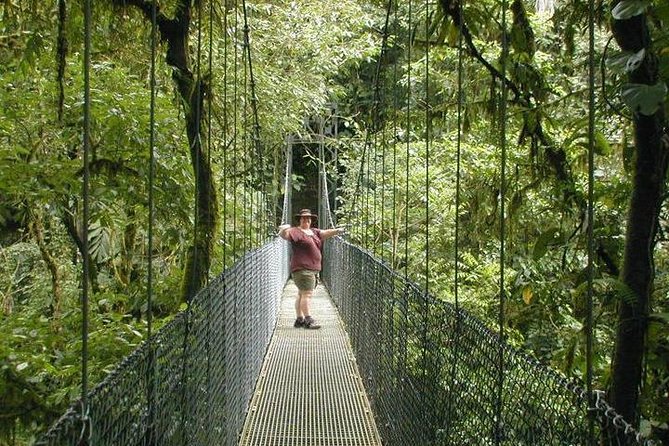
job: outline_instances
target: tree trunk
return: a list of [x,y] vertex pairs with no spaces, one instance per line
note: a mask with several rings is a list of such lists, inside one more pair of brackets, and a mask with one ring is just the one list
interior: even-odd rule
[[[612,378],[608,396],[609,401],[619,414],[629,422],[635,423],[639,419],[638,406],[639,395],[642,384],[642,368],[646,342],[647,324],[654,277],[654,252],[659,213],[667,174],[668,147],[663,142],[664,113],[662,105],[654,115],[648,116],[635,112],[633,116],[635,155],[631,200],[629,206],[623,262],[620,278],[634,292],[635,300],[621,300],[619,304],[616,342],[612,365]],[[650,39],[646,18],[644,14],[625,20],[613,20],[613,34],[619,46],[625,51],[637,52],[645,47],[646,53],[644,61],[628,78],[631,83],[655,85],[659,78],[657,57],[650,47]]]
[[37,210],[30,211],[31,221],[29,225],[30,231],[35,239],[42,257],[49,271],[51,277],[53,300],[51,306],[51,324],[54,331],[60,331],[60,326],[62,295],[62,290],[60,284],[61,277],[57,261],[48,249],[44,236],[43,217],[41,212]]
[[213,175],[209,161],[203,149],[206,136],[203,126],[203,119],[204,113],[197,113],[203,110],[204,87],[201,82],[193,82],[192,77],[187,80],[175,73],[174,77],[181,96],[186,101],[184,95],[189,94],[189,110],[185,110],[187,131],[190,148],[191,160],[196,180],[196,214],[193,245],[189,248],[184,275],[182,294],[184,300],[189,300],[205,285],[211,264],[211,258],[213,251],[213,243],[218,217],[217,199]]
[[[189,44],[189,31],[191,19],[192,2],[188,0],[180,0],[174,9],[176,16],[172,19],[165,16],[157,5],[157,24],[161,39],[167,43],[166,62],[174,68],[172,76],[183,107],[192,165],[195,174],[196,190],[194,241],[188,251],[183,283],[182,296],[184,301],[191,299],[206,282],[210,267],[214,236],[218,218],[218,209],[215,183],[209,160],[203,150],[206,146],[207,134],[204,124],[204,99],[208,86],[202,79],[196,79],[190,67]],[[121,5],[128,4],[139,8],[148,20],[152,19],[152,2],[144,0],[114,0]]]
[[[74,217],[74,210],[77,206],[70,206],[66,203],[64,203],[62,209],[63,209],[61,219],[66,231],[75,244],[81,256],[88,255],[89,257],[89,275],[88,279],[92,290],[96,293],[99,289],[97,278],[97,265],[90,256],[90,253],[85,253],[82,239],[76,224]],[[74,261],[76,264],[76,256]]]

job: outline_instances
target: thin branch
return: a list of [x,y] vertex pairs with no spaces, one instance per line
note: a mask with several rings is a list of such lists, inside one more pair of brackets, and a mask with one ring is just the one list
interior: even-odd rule
[[[448,16],[450,16],[457,27],[462,30],[464,40],[467,46],[469,54],[477,60],[490,72],[492,76],[504,82],[514,95],[512,102],[516,102],[524,106],[529,106],[528,100],[523,99],[519,88],[509,79],[493,66],[481,55],[473,41],[472,34],[460,15],[460,8],[456,1],[452,0],[440,0],[442,7]],[[506,33],[506,30],[501,31]]]

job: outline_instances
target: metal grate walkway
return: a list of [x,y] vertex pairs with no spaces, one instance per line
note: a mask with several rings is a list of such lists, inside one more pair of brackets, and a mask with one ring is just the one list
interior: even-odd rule
[[294,299],[298,291],[291,280],[284,289],[279,317],[249,409],[239,446],[253,445],[270,446],[352,446],[381,445],[370,407],[343,324],[324,287],[320,284],[315,291],[311,306],[312,315],[322,327],[319,331],[293,328],[294,316]]

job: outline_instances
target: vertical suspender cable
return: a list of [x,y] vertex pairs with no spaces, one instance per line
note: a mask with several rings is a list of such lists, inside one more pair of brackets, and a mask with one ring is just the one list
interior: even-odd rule
[[456,184],[454,234],[455,241],[454,250],[454,300],[458,326],[455,328],[459,328],[459,278],[460,268],[459,243],[460,221],[459,217],[461,201],[461,162],[463,113],[464,103],[463,78],[463,21],[464,23],[462,0],[458,1],[458,11],[459,21],[458,26],[459,30],[458,37],[458,63],[457,86],[458,97],[457,110],[457,127],[456,166]]
[[[386,124],[384,119],[381,138],[382,144],[381,180],[380,182],[381,192],[381,214],[380,233],[381,237],[378,238],[381,252],[381,261],[385,259],[384,239],[385,219],[385,192],[386,186],[385,182],[387,138],[386,131]],[[382,61],[385,53],[387,55],[387,42],[390,34],[389,25],[390,19],[393,9],[393,4],[392,0],[389,0],[387,6],[384,28],[382,51],[380,61]],[[385,95],[382,103],[385,117]]]
[[322,133],[323,131],[323,118],[320,112],[316,117],[316,138],[317,160],[316,165],[318,177],[317,182],[317,191],[316,214],[319,215],[319,227],[324,228],[324,207],[322,197],[323,199],[323,174],[322,163],[324,162]]
[[321,192],[319,199],[321,203],[321,213],[323,217],[323,227],[333,227],[335,226],[330,204],[325,154],[324,118],[323,120],[322,116],[319,120],[319,185]]
[[425,292],[426,298],[429,294],[429,250],[430,248],[429,243],[430,239],[429,235],[430,201],[430,146],[431,128],[430,107],[429,84],[430,79],[429,74],[429,52],[430,48],[429,35],[429,19],[430,15],[429,6],[429,0],[425,0],[425,80],[425,117],[426,121],[425,136],[425,159],[424,163],[425,179],[425,271]]
[[317,214],[320,215],[321,227],[325,228],[327,224],[327,217],[325,213],[324,194],[325,187],[324,182],[325,172],[324,165],[325,161],[324,150],[324,134],[323,136],[324,128],[323,117],[320,113],[317,118],[317,124],[318,128],[317,139],[318,159],[317,163],[318,169],[318,184],[317,207]]
[[236,161],[237,152],[238,118],[238,72],[237,68],[238,60],[238,47],[237,43],[238,33],[238,0],[234,0],[234,6],[235,16],[234,20],[233,57],[233,127],[232,131],[233,135],[232,152],[233,157],[232,160],[233,170],[232,174],[233,180],[232,184],[233,196],[233,222],[232,233],[233,261],[237,260],[237,204],[238,174],[238,164]]
[[[261,182],[263,195],[266,195],[264,176],[264,163],[262,149],[260,142],[260,129],[256,91],[252,60],[250,40],[250,29],[248,24],[246,0],[242,0],[244,19],[244,42],[248,67],[248,78],[251,97],[251,110],[253,117],[253,129],[252,138],[254,154],[258,159],[256,165],[260,172],[258,180]],[[264,209],[261,202],[260,207],[261,217],[264,218]],[[259,230],[256,239],[259,240],[262,235]],[[253,199],[250,205],[253,206]],[[261,221],[261,228],[263,226]]]
[[191,94],[195,94],[195,132],[192,149],[195,149],[195,177],[194,234],[192,266],[192,275],[190,279],[192,284],[191,293],[187,297],[187,308],[185,314],[185,326],[183,342],[182,385],[182,404],[181,425],[182,443],[187,445],[189,437],[188,428],[191,424],[189,418],[192,414],[186,404],[189,397],[193,397],[188,390],[188,384],[193,379],[189,365],[189,356],[191,352],[188,348],[188,340],[191,334],[192,302],[195,295],[194,290],[200,287],[200,265],[198,261],[198,245],[200,241],[200,217],[199,213],[200,183],[202,172],[200,167],[202,146],[201,139],[201,98],[202,92],[201,75],[202,9],[201,2],[197,2],[197,31],[196,64],[195,91]]
[[148,383],[147,390],[148,415],[146,444],[153,445],[155,441],[154,423],[155,419],[155,357],[152,328],[153,314],[153,239],[154,217],[155,143],[155,118],[156,96],[156,71],[157,21],[157,4],[153,1],[151,9],[150,91],[149,151],[148,205],[148,232],[147,265],[147,324],[148,362],[147,379]]
[[[232,166],[232,240],[233,262],[236,262],[238,258],[237,211],[238,199],[237,195],[239,183],[238,175],[240,170],[237,161],[238,157],[237,153],[238,135],[238,116],[239,108],[238,101],[239,97],[238,84],[239,80],[238,71],[238,60],[239,56],[238,45],[238,28],[239,24],[238,13],[238,0],[234,0],[233,6],[234,14],[234,21],[233,26],[234,32],[231,38],[231,43],[233,47],[233,81],[232,102],[233,106],[232,117],[232,156],[231,160]],[[232,322],[233,326],[229,328],[228,333],[238,333],[238,326],[242,321],[240,314],[240,296],[238,295],[239,289],[235,286],[230,297],[232,301],[233,315]],[[238,353],[240,349],[238,348],[240,341],[238,336],[233,336],[230,341],[234,356],[234,361],[238,364],[240,364]],[[237,366],[230,374],[239,386],[240,372],[241,366]],[[237,397],[232,405],[235,407],[239,405]],[[237,417],[236,412],[233,416]]]
[[[241,121],[242,131],[242,148],[244,153],[242,167],[243,171],[242,182],[242,208],[243,214],[241,220],[243,228],[242,281],[247,282],[251,279],[248,265],[250,260],[248,254],[252,248],[253,214],[252,178],[251,174],[254,157],[253,153],[249,151],[249,111],[248,107],[249,85],[245,32],[242,21],[242,51],[241,57],[243,86],[241,91],[242,95]],[[243,347],[238,349],[238,362],[243,365],[241,369],[242,375],[240,384],[244,386],[248,379],[248,373],[250,372],[249,351],[246,347],[252,340],[247,336],[243,336],[238,341]],[[249,307],[248,303],[251,298],[248,293],[250,287],[244,287],[238,297],[238,314],[244,315],[255,316],[249,312]],[[246,2],[242,0],[241,5],[242,20],[244,20],[246,13]],[[248,317],[244,318],[240,325],[245,335],[247,334],[246,330]]]
[[[243,222],[243,231],[244,235],[243,242],[243,247],[244,255],[251,249],[252,225],[253,218],[248,218],[249,215],[253,215],[253,207],[252,196],[249,197],[249,176],[253,162],[253,154],[249,154],[249,142],[248,127],[249,123],[248,116],[248,71],[245,32],[243,27],[242,32],[242,53],[243,79],[243,101],[242,118],[244,159],[243,166],[243,194],[242,207],[244,214],[242,218]],[[244,0],[241,1],[243,18],[246,16],[246,5]]]
[[[429,319],[429,260],[430,262],[429,251],[430,180],[430,118],[429,77],[429,56],[430,46],[429,23],[430,16],[429,3],[430,0],[425,0],[425,22],[424,26],[425,36],[425,60],[424,67],[425,71],[424,80],[425,84],[424,88],[425,98],[425,156],[424,163],[425,185],[424,193],[425,195],[425,238],[424,287],[423,312],[423,334],[422,371],[424,382],[428,381],[429,358],[428,360],[429,346],[428,333]],[[428,399],[428,409],[424,412],[427,417],[425,426],[428,427],[428,431],[432,431],[434,411],[435,409]],[[424,398],[429,398],[427,394],[425,387],[422,393]],[[430,441],[435,441],[430,436]]]
[[[393,153],[393,166],[392,170],[393,174],[392,215],[392,241],[391,266],[394,270],[397,265],[397,247],[396,242],[397,238],[395,234],[398,230],[397,217],[397,176],[396,172],[397,168],[397,145],[399,130],[398,131],[397,112],[400,108],[399,99],[399,95],[397,90],[398,76],[399,78],[398,58],[396,57],[393,63],[393,127],[392,151]],[[396,37],[395,43],[399,34],[398,15],[398,8],[396,2],[393,9],[394,19],[394,26]]]
[[411,117],[410,113],[411,109],[411,67],[412,47],[413,43],[412,38],[413,33],[412,28],[412,0],[408,0],[408,35],[407,58],[407,81],[406,118],[406,128],[405,132],[406,136],[405,179],[405,204],[404,217],[405,229],[404,252],[404,271],[405,279],[408,279],[408,269],[409,257],[408,253],[409,235],[409,206],[410,202],[409,189],[410,148],[411,138]]
[[88,241],[90,188],[90,162],[89,158],[90,148],[90,121],[91,109],[90,86],[91,44],[91,0],[84,0],[84,90],[83,119],[83,215],[81,236],[82,240],[83,271],[82,284],[82,329],[81,404],[82,428],[80,441],[89,442],[85,439],[91,434],[90,427],[90,421],[88,417],[88,341],[89,319],[89,286],[90,266],[89,245]]
[[292,137],[288,136],[286,139],[285,154],[286,163],[284,181],[284,194],[282,214],[281,223],[284,224],[290,222],[291,214],[292,183],[291,179],[292,175]]
[[222,217],[223,221],[222,228],[223,226],[223,253],[224,267],[227,267],[227,246],[229,243],[227,232],[227,220],[228,212],[227,208],[228,202],[228,178],[229,176],[228,153],[230,146],[228,142],[229,127],[227,102],[228,100],[228,8],[224,6],[223,10],[223,96],[222,100],[223,106],[223,139],[224,143],[223,152],[223,213]]
[[[242,166],[243,171],[242,182],[242,188],[243,192],[242,199],[242,206],[243,214],[242,219],[244,239],[243,240],[243,255],[245,255],[250,248],[250,239],[251,233],[248,215],[254,211],[249,208],[248,186],[249,182],[248,178],[250,166],[249,161],[253,162],[253,155],[249,153],[248,132],[248,72],[246,46],[243,24],[242,21],[242,52],[241,56],[242,70],[242,107],[241,111],[242,141],[242,146],[244,154]],[[241,5],[243,15],[245,15],[245,2],[242,0]]]
[[[381,66],[387,43],[388,31],[388,18],[391,10],[392,0],[389,0],[382,39],[381,51],[377,62],[374,80],[374,88],[372,109],[370,113],[370,128],[366,134],[361,161],[356,183],[356,188],[353,194],[352,204],[349,210],[352,215],[355,215],[355,210],[358,196],[360,193],[361,184],[364,172],[365,164],[367,161],[367,182],[369,190],[369,160],[366,161],[368,148],[371,142],[372,134],[375,134],[377,128],[379,95],[380,95],[379,86],[379,82]],[[368,225],[364,225],[363,234],[363,246],[367,249],[367,243]],[[365,193],[366,213],[368,218],[369,198],[369,193]],[[356,223],[355,227],[361,226]]]
[[[457,61],[458,65],[457,70],[457,92],[458,96],[457,109],[457,129],[456,152],[456,180],[455,203],[454,234],[454,297],[455,327],[453,331],[453,353],[451,363],[451,370],[450,374],[451,380],[451,395],[448,399],[448,407],[447,412],[450,421],[452,410],[452,402],[455,397],[454,388],[457,381],[456,373],[456,369],[459,359],[459,345],[461,322],[459,300],[459,284],[460,262],[459,246],[460,228],[460,221],[459,217],[461,201],[461,159],[462,137],[462,117],[464,97],[463,88],[463,21],[464,23],[462,0],[458,1],[458,40]],[[449,421],[447,425],[446,437],[448,442],[450,438],[451,427],[453,423]]]
[[[372,187],[372,206],[371,217],[371,223],[365,226],[370,229],[371,240],[370,240],[372,251],[375,256],[377,255],[377,219],[377,195],[378,185],[377,180],[378,176],[378,156],[377,152],[378,148],[378,134],[380,122],[380,114],[379,110],[380,102],[378,96],[375,101],[375,110],[373,140],[372,146],[373,152],[371,159],[373,159],[373,163],[371,168],[372,172],[372,177],[367,179],[369,180]],[[376,78],[376,84],[380,90],[380,79]],[[381,54],[379,61],[381,63],[383,56]]]
[[[365,160],[366,174],[365,173],[366,183],[366,191],[364,195],[364,202],[365,204],[364,209],[365,223],[363,226],[363,247],[367,250],[369,249],[368,242],[370,226],[370,221],[369,204],[371,184],[370,177],[370,159],[373,155],[369,153]],[[371,139],[375,131],[375,124],[376,100],[373,101],[372,116],[370,126],[367,132],[367,140],[365,150],[371,151],[369,145],[372,144]],[[377,85],[375,81],[375,89]]]
[[[207,94],[207,164],[211,171],[210,173],[213,177],[213,172],[211,159],[212,137],[212,108],[213,96],[212,94],[214,81],[213,64],[213,1],[210,1],[208,15],[208,70],[209,84]],[[207,364],[206,377],[207,399],[207,426],[213,426],[212,409],[212,385],[211,370],[212,366],[211,361],[212,356],[211,351],[211,318],[213,312],[211,290],[209,286],[209,274],[207,274],[205,279],[207,292],[206,339]],[[211,444],[210,436],[213,429],[207,428],[206,433],[207,444]],[[210,233],[209,237],[215,237],[215,233]]]
[[595,9],[594,0],[588,0],[588,7],[589,51],[588,58],[588,86],[589,90],[588,105],[588,215],[587,242],[587,266],[588,274],[586,330],[587,335],[586,346],[586,383],[588,403],[588,444],[595,445],[594,430],[594,404],[592,384],[593,378],[592,362],[593,352],[593,339],[594,335],[593,318],[594,246],[593,230],[594,226],[594,171],[595,109],[595,78],[594,41]]
[[[386,228],[385,217],[385,195],[386,185],[385,176],[386,168],[387,130],[387,119],[385,119],[381,130],[381,157],[380,180],[377,187],[381,187],[380,208],[380,237],[377,238],[380,250],[380,257],[382,262],[385,262],[386,255],[385,251],[385,232]],[[384,116],[388,115],[384,111]],[[385,111],[385,100],[384,102],[384,109]]]
[[[202,148],[200,135],[201,129],[201,96],[202,92],[201,75],[201,47],[202,33],[201,24],[202,18],[201,5],[202,1],[197,1],[197,49],[196,74],[195,85],[196,91],[193,93],[196,95],[195,112],[195,140],[192,142],[195,147],[195,210],[194,221],[195,233],[193,249],[193,271],[194,277],[192,278],[194,287],[199,288],[199,284],[195,280],[199,282],[200,266],[198,262],[198,245],[200,241],[200,214],[199,210],[200,184],[200,180],[203,173],[200,168],[201,161],[200,157]],[[188,296],[189,304],[194,296]]]
[[496,414],[494,430],[495,445],[501,444],[502,438],[502,415],[503,401],[504,367],[505,325],[505,246],[506,228],[505,224],[506,176],[506,159],[507,155],[506,138],[506,123],[508,88],[506,83],[507,61],[508,56],[507,23],[506,17],[508,8],[507,0],[502,0],[501,11],[501,27],[502,49],[500,64],[501,77],[500,128],[500,146],[501,150],[500,185],[499,199],[500,203],[500,228],[499,291],[499,312],[498,316],[499,334],[498,364]]

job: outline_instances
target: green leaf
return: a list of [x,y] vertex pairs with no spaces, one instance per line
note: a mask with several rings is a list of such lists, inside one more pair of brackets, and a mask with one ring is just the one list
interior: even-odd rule
[[630,57],[630,52],[623,52],[621,53],[617,53],[610,56],[606,59],[606,67],[612,72],[621,74],[625,72],[628,61]]
[[632,0],[623,0],[615,6],[612,11],[612,15],[614,19],[619,20],[623,20],[631,18],[644,13],[650,3],[646,1]]
[[615,297],[626,303],[628,305],[632,306],[636,304],[637,300],[637,296],[635,292],[626,284],[622,281],[616,278],[604,278],[602,279],[595,279],[593,283],[597,285],[601,285],[605,287],[610,287],[614,292]]
[[656,313],[649,315],[649,319],[652,321],[660,322],[665,324],[669,324],[669,313]]
[[664,101],[667,91],[666,83],[660,82],[654,85],[630,83],[623,85],[622,90],[622,99],[632,112],[637,112],[643,115],[650,116],[656,112]]
[[607,139],[600,131],[595,132],[594,149],[596,154],[603,156],[609,156],[612,152],[611,147]]
[[555,228],[551,228],[543,233],[538,237],[533,250],[533,259],[538,260],[545,255],[548,250],[549,246],[559,241],[560,241],[559,234],[559,229]]

